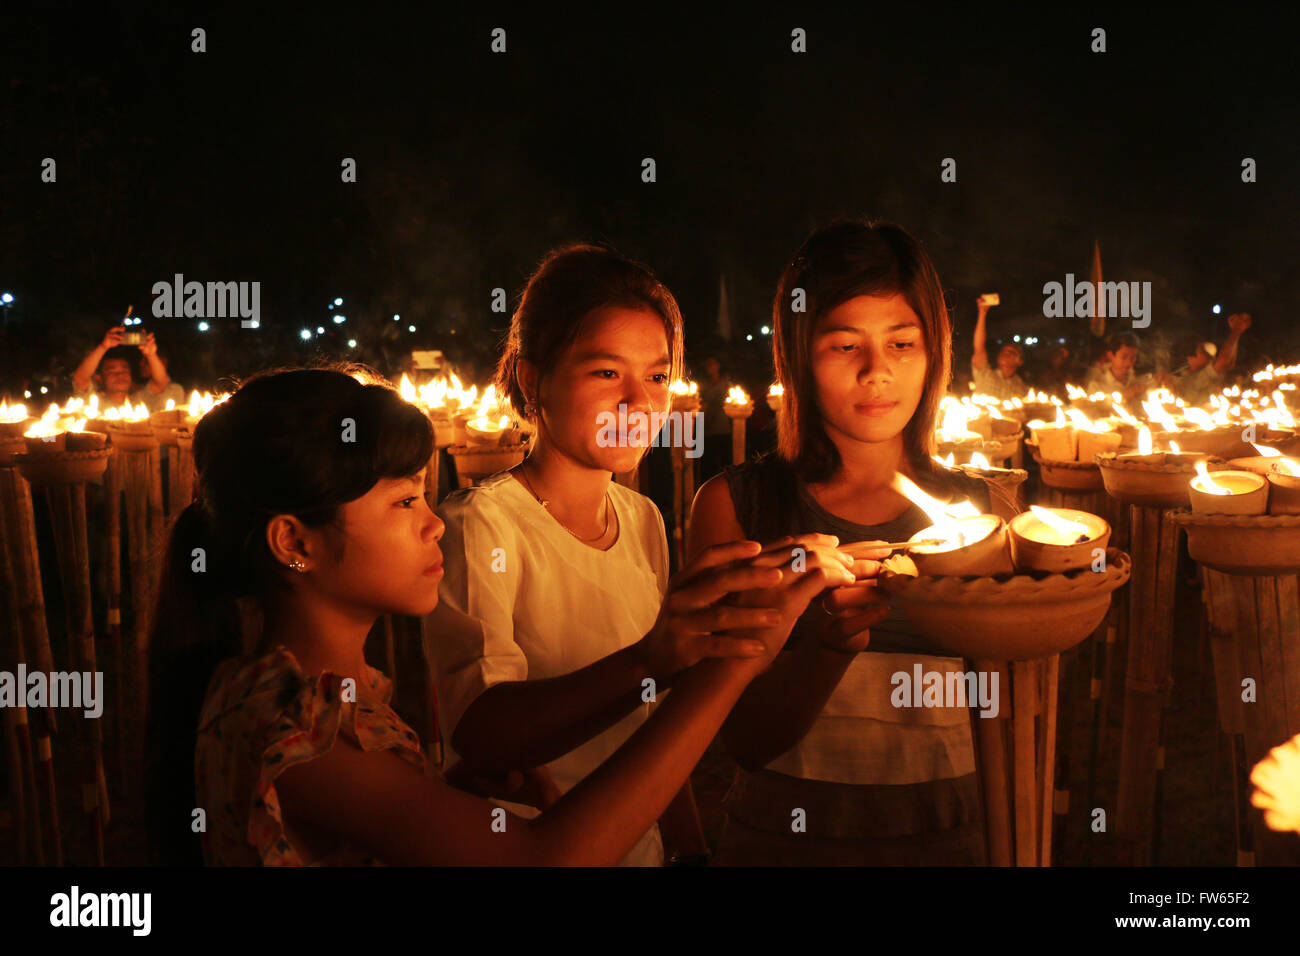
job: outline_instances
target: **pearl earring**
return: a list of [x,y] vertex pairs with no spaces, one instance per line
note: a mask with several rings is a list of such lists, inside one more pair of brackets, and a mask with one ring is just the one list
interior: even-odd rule
[[295,571],[301,573],[306,571],[306,564],[299,559],[295,558],[289,564],[290,568]]

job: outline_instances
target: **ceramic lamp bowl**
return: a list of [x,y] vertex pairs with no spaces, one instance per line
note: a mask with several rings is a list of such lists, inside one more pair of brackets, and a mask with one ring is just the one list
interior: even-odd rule
[[1078,461],[1078,439],[1075,427],[1069,423],[1064,425],[1046,425],[1032,430],[1034,442],[1037,446],[1041,456],[1050,461]]
[[1300,515],[1254,515],[1199,514],[1183,509],[1171,515],[1171,519],[1183,528],[1187,536],[1189,556],[1195,561],[1209,568],[1231,574],[1250,576],[1268,576],[1300,574]]
[[1063,541],[1060,535],[1047,526],[1032,512],[1024,512],[1011,519],[1008,528],[1012,559],[1017,572],[1036,571],[1058,573],[1091,567],[1097,557],[1096,548],[1105,553],[1111,534],[1111,528],[1105,520],[1093,514],[1072,509],[1054,508],[1053,513],[1074,522],[1086,525],[1088,529],[1078,535],[1084,540]]
[[1200,453],[1224,459],[1242,456],[1254,450],[1242,442],[1240,428],[1236,426],[1225,426],[1207,430],[1191,427],[1176,431],[1161,431],[1153,435],[1154,445],[1167,448],[1170,441],[1175,441],[1182,452]]
[[67,437],[67,451],[74,452],[92,451],[101,449],[106,446],[108,437],[106,433],[88,430],[81,432],[68,432]]
[[1213,484],[1230,489],[1228,494],[1214,493],[1211,485],[1197,475],[1189,481],[1189,497],[1192,510],[1197,513],[1209,514],[1261,515],[1267,513],[1269,486],[1265,477],[1249,471],[1222,470],[1212,474]]
[[158,448],[159,442],[148,422],[142,423],[124,423],[129,426],[142,424],[146,427],[144,431],[133,427],[123,427],[116,423],[109,425],[109,437],[114,447],[126,452],[146,452]]
[[1077,461],[1054,461],[1042,457],[1036,448],[1032,454],[1040,469],[1040,479],[1044,485],[1056,489],[1070,491],[1094,491],[1103,489],[1102,475],[1096,463]]
[[752,416],[753,411],[753,407],[752,403],[739,404],[733,403],[724,403],[724,411],[727,416],[733,419],[747,419]]
[[26,442],[22,437],[0,436],[0,465],[11,464],[18,456],[26,454]]
[[1227,464],[1202,454],[1188,453],[1157,452],[1145,456],[1133,453],[1097,455],[1096,461],[1100,468],[1106,492],[1113,498],[1123,503],[1143,506],[1172,508],[1189,505],[1189,481],[1196,473],[1195,462],[1206,459],[1209,471],[1223,470]]
[[[1009,573],[1013,570],[1005,521],[996,515],[981,515],[974,518],[961,519],[957,522],[964,530],[970,543],[960,547],[942,546],[923,546],[910,549],[909,553],[920,574],[941,576],[992,575]],[[910,540],[918,541],[939,536],[934,527],[918,531]]]
[[45,455],[66,451],[67,443],[67,433],[61,431],[52,435],[41,437],[24,436],[28,455],[36,456]]
[[24,419],[15,421],[0,421],[0,438],[22,438],[26,431],[39,420],[33,417],[29,417]]
[[112,450],[105,448],[96,451],[64,452],[42,455],[23,455],[14,459],[21,473],[32,485],[60,484],[96,481],[105,473]]
[[1232,470],[1248,471],[1265,476],[1267,476],[1272,472],[1273,464],[1277,459],[1273,457],[1255,455],[1251,456],[1231,459],[1226,463]]
[[1091,432],[1082,430],[1077,433],[1078,451],[1078,461],[1085,463],[1094,464],[1096,454],[1118,452],[1122,443],[1122,437],[1118,431]]
[[1300,476],[1271,470],[1265,477],[1269,484],[1269,496],[1268,515],[1293,515],[1300,514]]
[[1087,638],[1104,619],[1110,608],[1112,593],[1129,580],[1132,565],[1127,553],[1110,547],[1103,571],[1079,570],[1057,574],[967,578],[900,575],[882,572],[879,584],[924,638],[947,654],[968,658],[1011,661],[1045,658],[1069,649]]
[[523,460],[528,446],[524,443],[505,446],[474,446],[463,444],[451,445],[448,450],[455,464],[459,487],[464,488],[469,487],[490,476],[513,467]]

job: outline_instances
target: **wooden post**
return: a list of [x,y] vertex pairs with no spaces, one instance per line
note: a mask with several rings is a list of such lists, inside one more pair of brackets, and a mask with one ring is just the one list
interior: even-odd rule
[[1164,508],[1132,505],[1130,515],[1133,568],[1130,584],[1130,620],[1116,826],[1122,861],[1128,865],[1150,865],[1156,817],[1157,780],[1164,705],[1173,680],[1171,662],[1175,588],[1178,559],[1178,526],[1168,519]]

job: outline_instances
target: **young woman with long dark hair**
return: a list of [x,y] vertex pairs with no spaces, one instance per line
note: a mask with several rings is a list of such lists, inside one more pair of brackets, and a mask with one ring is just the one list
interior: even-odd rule
[[[926,514],[890,487],[897,471],[942,501],[970,499],[983,511],[990,509],[989,487],[981,480],[935,463],[933,435],[938,408],[950,377],[951,329],[937,273],[921,244],[892,223],[843,221],[815,230],[783,273],[773,304],[776,376],[784,387],[777,451],[727,471],[702,486],[694,503],[688,554],[742,538],[769,541],[792,533],[819,532],[846,541],[902,541],[931,523]],[[864,587],[836,589],[803,612],[785,649],[747,690],[724,726],[723,740],[742,768],[728,799],[721,858],[731,863],[888,864],[981,863],[985,858],[968,711],[964,707],[896,708],[890,700],[897,672],[965,670],[963,661],[935,654],[871,584],[881,565],[871,559],[857,571]],[[804,810],[805,831],[791,830],[792,807]]]

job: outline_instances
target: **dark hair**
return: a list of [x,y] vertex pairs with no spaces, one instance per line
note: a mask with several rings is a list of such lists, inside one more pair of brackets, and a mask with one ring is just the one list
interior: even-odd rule
[[101,358],[100,363],[101,368],[103,363],[110,360],[122,360],[128,363],[128,367],[134,370],[136,361],[141,354],[137,346],[123,345],[117,345],[108,349]]
[[668,337],[672,380],[681,377],[683,362],[683,321],[677,302],[665,285],[645,266],[624,257],[608,247],[589,244],[573,244],[549,251],[529,280],[514,313],[496,373],[497,388],[508,396],[515,410],[522,415],[526,403],[518,380],[518,363],[522,358],[537,366],[543,377],[551,370],[567,348],[580,336],[584,320],[595,310],[611,306],[651,309],[661,317]]
[[1128,331],[1122,332],[1114,332],[1107,336],[1105,340],[1105,350],[1112,353],[1123,347],[1131,347],[1135,349],[1140,349],[1140,343],[1138,337],[1133,333]]
[[[407,402],[381,377],[359,365],[328,368],[268,371],[248,379],[230,398],[201,419],[194,430],[195,496],[175,519],[163,564],[150,642],[150,687],[148,731],[149,819],[153,854],[168,863],[201,863],[200,847],[189,828],[195,805],[194,778],[196,731],[208,684],[218,663],[252,649],[243,633],[241,599],[265,598],[281,586],[283,571],[271,556],[264,532],[272,516],[290,513],[314,528],[335,522],[339,507],[366,494],[380,479],[411,476],[427,465],[435,444],[426,414]],[[194,570],[195,549],[203,550],[203,574]],[[347,440],[343,440],[347,418],[353,420]]]
[[[774,357],[777,378],[786,392],[778,420],[778,450],[806,481],[826,481],[841,465],[839,452],[826,433],[817,405],[812,366],[812,337],[819,318],[856,296],[901,294],[922,323],[927,361],[927,376],[922,397],[904,432],[905,451],[919,479],[933,475],[934,429],[939,407],[951,376],[951,324],[937,273],[923,246],[900,226],[884,221],[841,220],[818,228],[807,238],[781,276],[773,305]],[[805,310],[794,312],[793,291],[803,289]]]

